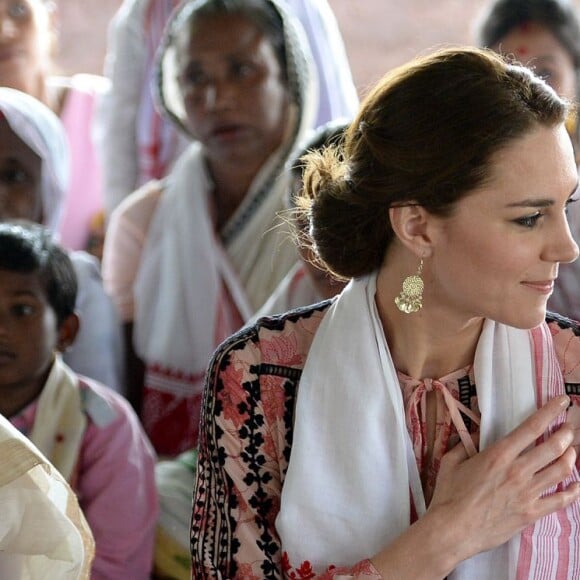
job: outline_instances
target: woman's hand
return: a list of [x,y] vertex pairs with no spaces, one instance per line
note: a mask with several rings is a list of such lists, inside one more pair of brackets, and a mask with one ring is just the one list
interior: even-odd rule
[[543,496],[546,491],[562,482],[572,472],[576,457],[573,429],[566,424],[539,446],[535,446],[536,440],[543,435],[552,421],[565,411],[569,403],[568,397],[562,396],[552,400],[504,438],[470,459],[461,443],[443,457],[433,497],[427,513],[391,544],[370,559],[384,579],[439,580],[447,576],[461,562],[478,553],[494,548],[508,540],[517,533],[543,516],[563,508],[580,498],[580,484],[574,484],[565,489]]
[[563,396],[551,400],[507,436],[472,458],[468,458],[463,445],[458,445],[446,454],[442,460],[434,494],[427,514],[439,512],[439,516],[446,512],[453,525],[447,527],[449,534],[449,546],[460,544],[465,553],[457,556],[462,560],[480,552],[491,549],[507,541],[514,535],[543,516],[566,507],[580,497],[580,484],[572,484],[568,488],[543,496],[546,491],[559,484],[571,474],[576,460],[576,452],[573,447],[574,435],[572,427],[565,425],[537,447],[534,442],[546,431],[549,425],[557,416],[565,411],[569,401],[568,397]]

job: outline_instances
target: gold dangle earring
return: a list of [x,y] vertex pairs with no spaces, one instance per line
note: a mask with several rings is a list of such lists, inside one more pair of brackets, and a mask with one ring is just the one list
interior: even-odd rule
[[405,277],[402,286],[402,292],[393,300],[400,311],[408,314],[419,311],[422,307],[424,284],[422,277],[423,261],[422,257],[416,274]]

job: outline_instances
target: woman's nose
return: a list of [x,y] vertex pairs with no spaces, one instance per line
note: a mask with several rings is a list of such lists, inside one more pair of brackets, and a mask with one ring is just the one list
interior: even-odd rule
[[15,37],[18,29],[13,20],[13,19],[5,15],[0,15],[0,39],[11,39]]
[[550,261],[565,263],[569,263],[575,261],[579,255],[579,248],[571,232],[571,229],[567,219],[564,219],[561,227],[557,228],[557,231],[550,244],[552,248],[551,253]]
[[205,94],[204,104],[207,110],[218,110],[230,108],[232,107],[235,100],[233,87],[226,81],[216,81],[206,87]]

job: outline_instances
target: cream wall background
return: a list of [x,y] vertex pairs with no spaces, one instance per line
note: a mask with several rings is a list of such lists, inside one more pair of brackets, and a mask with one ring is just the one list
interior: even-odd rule
[[[356,84],[361,94],[384,73],[392,67],[403,63],[417,54],[441,45],[470,43],[472,39],[472,24],[486,0],[329,0],[339,23],[347,49]],[[121,2],[117,0],[57,0],[61,25],[59,63],[63,72],[101,72],[106,42],[106,30],[109,20]],[[575,3],[580,7],[580,0]]]

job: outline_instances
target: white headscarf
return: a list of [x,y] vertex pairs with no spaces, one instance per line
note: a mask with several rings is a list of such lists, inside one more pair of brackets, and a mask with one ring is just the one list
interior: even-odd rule
[[59,118],[47,107],[42,103],[28,94],[10,88],[0,87],[0,110],[15,134],[31,149],[41,158],[41,186],[43,217],[43,224],[53,231],[56,231],[62,214],[70,173],[70,164],[67,138]]

